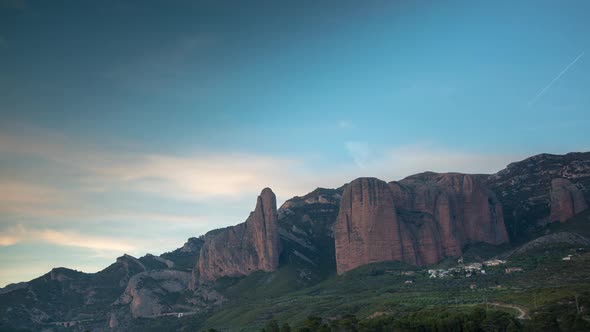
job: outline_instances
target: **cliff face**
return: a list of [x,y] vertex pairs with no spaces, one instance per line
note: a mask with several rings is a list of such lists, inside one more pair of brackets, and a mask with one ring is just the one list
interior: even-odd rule
[[456,257],[461,255],[463,246],[469,243],[483,242],[500,245],[508,240],[504,225],[501,205],[493,194],[484,184],[485,177],[453,173],[445,174],[423,173],[389,184],[375,178],[359,178],[345,187],[335,228],[336,257],[338,274],[359,266],[376,261],[398,260],[415,265],[426,265],[434,263],[448,256]]
[[128,305],[133,318],[142,317],[156,316],[171,310],[172,305],[165,304],[162,300],[163,295],[174,293],[179,293],[186,289],[191,276],[188,272],[165,270],[158,270],[156,271],[147,271],[135,275],[130,279],[124,292],[114,305]]
[[[590,200],[590,152],[584,153],[570,153],[563,155],[541,154],[510,164],[504,169],[488,178],[487,184],[497,195],[503,206],[506,225],[512,243],[519,243],[528,239],[536,227],[554,221],[563,221],[571,216],[571,212],[576,213],[581,212]],[[568,180],[571,185],[563,181]]]
[[244,223],[216,231],[205,236],[205,242],[200,251],[200,255],[197,267],[193,271],[192,289],[196,288],[199,283],[213,281],[224,276],[236,277],[246,275],[258,270],[273,271],[278,267],[279,257],[279,240],[277,219],[276,198],[271,189],[265,188],[257,199],[256,208]]
[[[485,176],[454,173],[421,173],[390,184],[394,193],[394,198],[401,214],[409,212],[417,212],[432,215],[440,227],[445,251],[449,256],[460,252],[460,247],[467,243],[474,242],[485,242],[493,244],[505,243],[508,239],[504,224],[502,206],[494,193],[485,185]],[[408,192],[404,194],[398,194],[403,190]],[[404,189],[394,189],[398,187]]]
[[551,205],[550,221],[558,221],[563,222],[588,208],[588,206],[581,190],[569,180],[561,178],[556,178],[551,181]]
[[393,195],[388,185],[383,181],[373,178],[360,178],[345,186],[340,205],[340,209],[334,229],[337,269],[339,274],[361,265],[373,262],[388,260],[402,260],[403,256],[401,241],[400,227],[393,202]]
[[297,265],[298,273],[297,283],[293,287],[302,287],[331,275],[336,272],[335,249],[333,230],[334,224],[338,214],[342,192],[342,188],[334,189],[318,188],[304,196],[298,196],[286,201],[278,210],[278,218],[281,249],[280,265]]

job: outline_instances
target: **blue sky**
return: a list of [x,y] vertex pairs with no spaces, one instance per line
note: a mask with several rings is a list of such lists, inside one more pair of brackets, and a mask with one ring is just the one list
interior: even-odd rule
[[541,152],[560,153],[589,150],[590,27],[588,1],[419,1],[322,1],[248,1],[44,1],[0,0],[0,277],[0,285],[33,278],[59,265],[91,272],[99,270],[125,252],[135,255],[164,252],[180,246],[187,237],[199,235],[211,229],[242,222],[253,207],[257,193],[266,186],[272,187],[281,202],[319,187],[336,187],[359,176],[375,176],[392,181],[423,170],[495,173],[508,163]]

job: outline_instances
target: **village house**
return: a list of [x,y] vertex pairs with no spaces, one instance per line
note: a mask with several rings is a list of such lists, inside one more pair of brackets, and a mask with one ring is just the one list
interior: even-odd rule
[[511,268],[506,268],[505,271],[506,274],[510,274],[516,272],[522,272],[524,271],[522,267],[509,267]]
[[506,264],[506,260],[494,259],[492,260],[484,261],[483,265],[486,266],[498,266],[504,264]]
[[474,262],[476,263],[470,263],[464,266],[464,270],[467,271],[474,272],[472,271],[477,271],[481,270],[482,266],[482,264],[480,263]]

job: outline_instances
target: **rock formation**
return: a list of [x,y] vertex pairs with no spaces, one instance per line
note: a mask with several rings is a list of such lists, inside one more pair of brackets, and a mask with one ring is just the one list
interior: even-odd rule
[[432,173],[423,173],[389,184],[375,178],[360,178],[350,183],[344,190],[335,229],[337,270],[339,274],[361,265],[373,262],[397,260],[416,265],[426,265],[434,263],[447,256],[456,257],[461,255],[463,246],[470,243],[483,242],[500,245],[508,240],[503,220],[502,208],[495,196],[484,184],[485,177],[453,173],[442,174]]
[[279,232],[281,245],[281,255],[280,264],[295,264],[299,270],[297,281],[293,283],[293,287],[301,287],[333,274],[336,270],[335,249],[333,227],[338,214],[342,192],[342,188],[334,189],[319,188],[301,197],[297,196],[288,200],[279,208],[278,213]]
[[186,272],[166,270],[161,270],[157,271],[148,271],[137,274],[130,279],[124,293],[114,304],[117,305],[129,305],[130,311],[133,318],[155,316],[159,315],[169,310],[170,305],[162,302],[162,298],[168,294],[173,293],[179,293],[187,289],[191,277],[190,273]]
[[388,185],[383,181],[373,178],[358,178],[345,187],[341,201],[340,208],[334,230],[337,268],[339,274],[361,265],[373,262],[389,260],[402,260],[403,256],[400,233],[400,227],[393,202],[393,195]]
[[[485,242],[493,244],[500,244],[508,240],[504,224],[502,206],[494,194],[485,184],[485,176],[454,173],[447,173],[441,174],[428,172],[408,177],[398,182],[389,183],[394,193],[396,205],[400,206],[400,212],[418,212],[432,215],[440,226],[443,244],[446,254],[453,256],[460,252],[460,247],[466,243],[475,242]],[[404,188],[409,193],[399,195],[400,190],[394,188],[398,186]]]
[[279,239],[277,219],[276,197],[270,188],[265,188],[258,198],[255,209],[244,223],[211,232],[205,235],[205,242],[200,252],[199,262],[193,273],[192,288],[196,288],[198,284],[215,280],[224,276],[234,277],[247,275],[257,270],[268,271],[274,271],[278,267],[279,257]]
[[550,221],[558,221],[563,222],[588,208],[586,201],[583,194],[580,189],[569,180],[562,178],[556,178],[551,181],[551,206]]
[[557,178],[567,179],[576,186],[584,197],[586,202],[590,202],[590,152],[583,153],[569,153],[564,155],[542,154],[530,157],[521,161],[509,164],[506,168],[488,177],[487,184],[496,194],[503,206],[506,226],[510,239],[512,243],[523,243],[533,234],[536,228],[552,221],[561,220],[557,214],[552,213],[552,207],[557,207],[552,202],[552,181]]

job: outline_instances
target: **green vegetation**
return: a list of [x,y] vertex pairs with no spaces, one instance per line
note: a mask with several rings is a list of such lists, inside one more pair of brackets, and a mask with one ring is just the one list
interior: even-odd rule
[[[501,311],[487,310],[477,307],[460,310],[451,310],[443,308],[421,310],[411,314],[399,317],[393,316],[383,316],[361,320],[353,315],[348,315],[335,319],[324,319],[314,316],[309,317],[298,327],[293,330],[299,332],[373,332],[396,331],[436,331],[440,332],[469,331],[523,331],[523,324],[511,315]],[[281,332],[278,322],[272,320],[260,331],[265,332]]]
[[[344,329],[334,330],[332,322],[338,322],[345,317],[358,319],[359,328],[372,326],[367,324],[391,324],[399,331],[431,331],[434,325],[467,320],[480,327],[465,331],[492,331],[479,325],[491,320],[503,326],[496,331],[534,330],[535,326],[555,321],[558,327],[555,331],[574,331],[587,321],[590,295],[584,291],[590,290],[590,252],[564,246],[545,249],[509,258],[506,265],[485,268],[487,274],[479,274],[469,277],[461,274],[444,278],[429,278],[427,271],[396,262],[389,262],[366,265],[340,276],[334,276],[308,287],[298,287],[295,267],[286,267],[273,274],[258,272],[245,278],[228,281],[224,284],[219,284],[218,290],[229,299],[222,308],[207,319],[202,327],[249,331],[258,331],[270,321],[276,320],[280,326],[287,324],[295,330],[305,327],[308,317],[322,317],[322,324],[327,324],[334,331],[349,331]],[[508,306],[516,306],[526,313],[528,319],[521,321],[516,319],[519,311]],[[524,272],[505,273],[505,267],[522,267]],[[577,296],[583,311],[578,313],[572,304]],[[422,321],[430,327],[412,325],[413,319]],[[560,260],[569,253],[573,256],[571,261]],[[486,317],[478,316],[483,308]],[[389,331],[389,325],[384,325],[384,331]],[[445,265],[457,264],[449,261]]]

